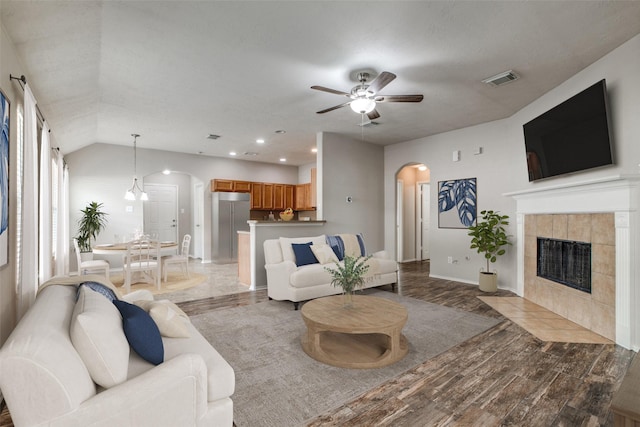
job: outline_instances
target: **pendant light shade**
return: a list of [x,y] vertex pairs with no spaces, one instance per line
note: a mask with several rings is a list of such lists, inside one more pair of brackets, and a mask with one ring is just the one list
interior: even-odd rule
[[137,198],[136,194],[139,193],[139,199],[142,201],[147,201],[148,197],[147,193],[143,191],[141,187],[139,186],[136,172],[137,166],[136,139],[141,135],[137,134],[131,134],[134,138],[133,144],[134,160],[134,172],[132,186],[126,191],[125,196],[125,200],[131,201],[135,201]]

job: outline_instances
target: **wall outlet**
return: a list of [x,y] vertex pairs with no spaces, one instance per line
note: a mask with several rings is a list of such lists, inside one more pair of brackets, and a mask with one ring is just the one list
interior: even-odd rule
[[453,263],[453,259],[452,256],[449,256],[447,259],[448,264],[452,264]]

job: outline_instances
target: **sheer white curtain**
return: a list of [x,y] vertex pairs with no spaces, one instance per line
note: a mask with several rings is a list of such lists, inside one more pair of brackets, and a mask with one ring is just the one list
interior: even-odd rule
[[38,179],[38,166],[36,102],[28,84],[24,86],[24,117],[23,176],[22,231],[21,241],[22,251],[20,275],[17,285],[18,297],[18,318],[21,318],[34,301],[38,283]]
[[38,272],[39,280],[38,284],[42,284],[52,276],[52,260],[53,256],[52,237],[52,222],[58,222],[53,220],[52,215],[52,194],[51,153],[48,124],[45,122],[41,133],[40,154],[40,184],[39,193],[40,197],[39,212],[39,267]]
[[57,152],[56,158],[57,178],[57,197],[58,203],[56,227],[56,254],[54,270],[54,275],[68,275],[69,271],[68,265],[69,263],[69,239],[68,214],[68,168],[65,164],[61,153]]

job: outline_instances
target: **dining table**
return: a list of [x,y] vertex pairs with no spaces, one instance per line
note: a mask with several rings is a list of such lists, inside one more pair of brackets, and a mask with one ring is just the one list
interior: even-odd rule
[[[98,255],[126,255],[127,249],[127,243],[106,243],[104,244],[100,244],[93,246],[92,250],[93,254]],[[178,248],[178,243],[173,241],[161,241],[160,244],[160,253],[164,255],[175,254]]]

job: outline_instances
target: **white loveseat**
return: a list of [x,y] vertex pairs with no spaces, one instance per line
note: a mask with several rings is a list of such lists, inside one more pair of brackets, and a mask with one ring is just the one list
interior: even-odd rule
[[[331,275],[325,268],[335,265],[333,261],[314,263],[300,266],[296,265],[296,257],[291,245],[311,242],[314,245],[326,245],[328,241],[326,234],[312,237],[268,239],[264,241],[265,268],[267,275],[267,282],[268,298],[275,300],[286,300],[294,302],[294,307],[297,311],[300,302],[330,295],[338,294],[342,292],[341,288],[331,285]],[[385,251],[374,252],[369,262],[370,267],[365,282],[364,288],[368,288],[391,284],[394,288],[397,281],[398,267],[397,262],[391,259]]]
[[[0,351],[0,386],[15,425],[20,426],[211,426],[233,426],[233,403],[231,399],[235,386],[235,375],[232,368],[186,318],[182,323],[188,331],[185,338],[161,338],[164,348],[164,361],[156,366],[144,360],[133,350],[126,352],[123,380],[107,388],[94,383],[95,374],[90,366],[96,361],[104,362],[100,356],[88,361],[85,354],[76,349],[75,333],[70,331],[77,315],[76,302],[77,288],[68,277],[66,283],[41,287],[36,300],[8,338]],[[93,323],[97,330],[93,337],[98,341],[103,332],[102,327],[109,323],[102,318],[94,318]],[[133,300],[154,298],[147,290],[145,294],[135,293],[120,298]],[[102,342],[109,347],[105,353],[122,349],[116,345],[121,338]],[[98,295],[112,306],[106,310],[116,306],[109,299],[91,290],[83,302]],[[82,281],[91,280],[106,284],[103,276],[82,276]]]

